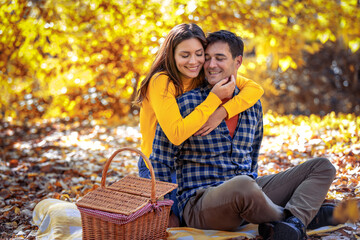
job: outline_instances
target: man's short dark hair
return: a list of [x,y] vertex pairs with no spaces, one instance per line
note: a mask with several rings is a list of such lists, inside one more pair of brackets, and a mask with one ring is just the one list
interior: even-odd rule
[[241,38],[233,33],[229,31],[225,30],[221,30],[219,31],[213,32],[208,34],[207,39],[207,45],[211,45],[212,43],[219,42],[223,42],[227,43],[230,49],[233,58],[237,57],[238,56],[243,56],[244,46],[244,44]]

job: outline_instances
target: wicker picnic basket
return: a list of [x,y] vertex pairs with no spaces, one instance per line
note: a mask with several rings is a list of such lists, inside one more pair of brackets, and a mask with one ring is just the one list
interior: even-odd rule
[[[103,171],[101,183],[100,187],[86,194],[83,198],[76,202],[76,204],[81,214],[82,227],[84,240],[93,239],[102,239],[106,240],[123,239],[165,239],[168,223],[170,211],[173,201],[169,200],[158,200],[178,186],[171,183],[156,181],[153,169],[149,160],[142,152],[135,148],[125,147],[114,152],[106,162]],[[134,176],[127,176],[109,186],[105,186],[107,171],[112,160],[120,151],[129,150],[140,154],[150,168],[151,179],[147,179]]]

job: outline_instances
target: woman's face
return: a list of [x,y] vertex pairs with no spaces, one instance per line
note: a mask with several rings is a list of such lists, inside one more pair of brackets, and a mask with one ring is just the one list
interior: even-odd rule
[[183,77],[190,78],[196,78],[199,74],[200,71],[205,61],[204,53],[204,49],[200,41],[196,38],[192,38],[183,41],[175,47],[175,62],[178,70]]

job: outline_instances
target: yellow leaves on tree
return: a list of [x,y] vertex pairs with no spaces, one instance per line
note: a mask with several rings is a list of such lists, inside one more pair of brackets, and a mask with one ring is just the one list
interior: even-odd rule
[[[356,1],[318,1],[294,2],[290,0],[278,1],[220,1],[210,0],[198,1],[172,0],[163,2],[155,0],[147,1],[107,1],[103,0],[85,1],[59,1],[49,0],[35,1],[16,0],[8,1],[0,6],[0,17],[2,23],[0,27],[0,109],[0,118],[6,117],[22,119],[30,117],[58,117],[64,115],[71,117],[85,118],[89,116],[111,118],[116,114],[123,116],[129,113],[138,82],[146,75],[160,45],[171,28],[180,23],[196,22],[207,32],[225,29],[236,32],[246,40],[246,52],[253,56],[248,58],[241,70],[243,74],[255,73],[253,79],[263,79],[261,74],[269,68],[285,71],[289,68],[296,68],[303,65],[302,52],[317,52],[324,42],[339,40],[354,53],[359,47],[360,11]],[[63,106],[62,95],[66,95],[68,106]],[[30,99],[25,99],[26,94],[31,94]],[[13,103],[21,103],[19,107]]]

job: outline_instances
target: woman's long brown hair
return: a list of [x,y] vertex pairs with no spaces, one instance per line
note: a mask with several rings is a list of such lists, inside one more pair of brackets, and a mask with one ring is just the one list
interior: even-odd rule
[[[170,31],[162,45],[161,45],[149,72],[146,77],[141,83],[136,95],[135,103],[140,105],[145,98],[150,80],[156,73],[163,72],[168,76],[169,80],[174,84],[176,92],[176,96],[183,94],[183,84],[181,79],[180,74],[176,66],[175,59],[174,55],[175,49],[181,42],[188,39],[195,38],[199,40],[205,49],[206,45],[206,38],[204,33],[198,25],[192,23],[190,24],[181,24],[176,26]],[[193,86],[195,87],[200,85],[204,79],[204,73],[203,68],[199,74],[194,80]]]

